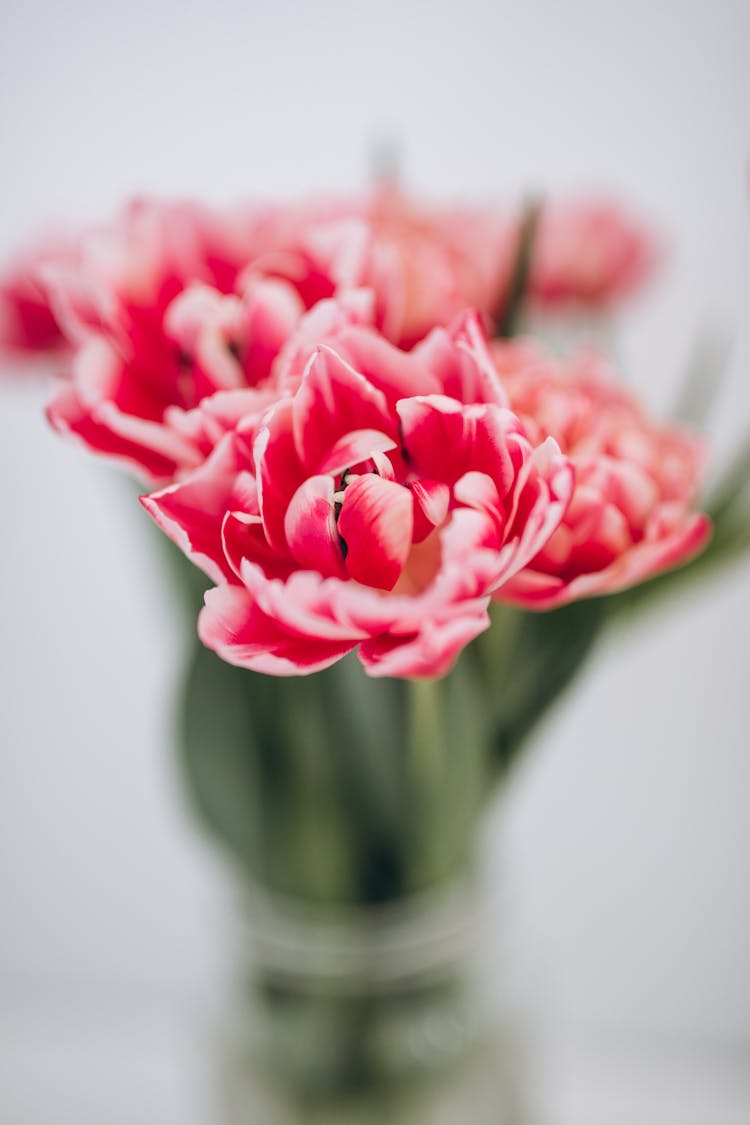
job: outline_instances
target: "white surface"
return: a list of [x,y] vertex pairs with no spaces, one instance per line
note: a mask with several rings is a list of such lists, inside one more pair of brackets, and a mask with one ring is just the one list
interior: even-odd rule
[[[611,187],[665,227],[674,249],[665,282],[627,313],[621,346],[627,372],[659,405],[668,402],[697,328],[711,324],[734,336],[731,370],[715,426],[719,453],[750,421],[750,207],[748,203],[750,10],[746,2],[596,4],[387,3],[102,3],[5,0],[0,10],[0,247],[7,248],[53,216],[101,215],[132,190],[149,189],[228,199],[247,193],[357,187],[365,180],[369,140],[385,132],[400,134],[408,183],[435,195],[487,196],[529,188]],[[126,1013],[133,995],[176,1009],[210,995],[215,972],[215,865],[187,823],[172,777],[167,734],[180,631],[126,484],[45,430],[37,385],[2,387],[0,460],[3,488],[0,758],[0,991],[15,1011],[55,996],[104,996],[109,1010]],[[503,813],[518,943],[529,959],[540,1004],[561,1027],[692,1038],[700,1059],[750,1043],[750,707],[747,690],[750,577],[747,565],[672,612],[666,609],[601,656],[518,776]],[[110,1090],[122,1090],[118,1120],[176,1121],[183,1108],[158,1110],[179,1092],[161,1077],[138,1084],[128,1067],[151,1067],[149,1043],[118,1014],[77,1037],[71,1030],[64,1066],[48,1048],[44,1026],[27,1041],[9,1024],[3,1033],[15,1049],[17,1110],[2,1113],[9,1125],[111,1121]],[[83,1073],[91,1041],[101,1048],[91,1103],[68,1102],[62,1074]],[[679,1118],[680,1125],[721,1125],[722,1082],[708,1077],[703,1091],[715,1114]],[[666,1116],[593,1116],[597,1125],[670,1121]]]
[[[6,1013],[0,1020],[0,1105],[8,1125],[132,1125],[136,1122],[153,1122],[159,1125],[217,1125],[220,1100],[213,1041],[194,1013],[163,1008],[88,1006],[79,996],[74,1007],[57,1006]],[[746,1125],[750,1117],[750,1075],[745,1057],[725,1053],[709,1055],[659,1042],[599,1042],[590,1038],[550,1041],[526,1059],[525,1070],[530,1081],[522,1120],[512,1125]]]
[[92,1009],[80,994],[72,1007],[48,1003],[41,1011],[27,1004],[22,1011],[10,1008],[0,1020],[0,1103],[4,1121],[11,1125],[131,1125],[139,1121],[161,1125],[216,1125],[206,1054],[195,1028],[172,1012],[118,1004],[113,1013],[100,1003]]

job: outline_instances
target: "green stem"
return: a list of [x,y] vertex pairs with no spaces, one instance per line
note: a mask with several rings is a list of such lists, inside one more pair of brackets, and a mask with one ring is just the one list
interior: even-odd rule
[[528,290],[534,245],[542,207],[540,201],[531,199],[524,207],[519,228],[518,243],[507,296],[496,320],[496,334],[503,338],[510,338],[517,334]]
[[440,693],[440,681],[423,679],[409,681],[408,726],[408,766],[411,778],[419,788],[429,792],[439,783],[442,766],[442,752],[443,730],[441,720]]

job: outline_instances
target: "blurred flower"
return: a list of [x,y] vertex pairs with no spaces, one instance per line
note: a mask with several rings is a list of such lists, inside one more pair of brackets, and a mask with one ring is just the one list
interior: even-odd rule
[[271,378],[274,361],[305,310],[332,296],[359,301],[359,318],[373,320],[392,341],[410,345],[472,303],[487,309],[495,302],[501,259],[490,233],[500,227],[487,213],[423,210],[390,192],[355,200],[274,206],[250,204],[219,212],[188,202],[132,201],[112,221],[67,239],[42,244],[8,273],[0,299],[6,344],[32,351],[63,347],[66,353],[61,381],[47,412],[53,425],[101,454],[123,461],[150,481],[166,481],[198,463],[212,446],[205,432],[197,450],[184,440],[186,424],[181,416],[216,391],[261,386]]
[[19,253],[8,265],[0,278],[0,355],[9,355],[16,361],[26,355],[39,355],[58,352],[66,346],[66,340],[50,304],[49,297],[42,278],[45,266],[77,257],[77,240],[59,235],[54,235]]
[[376,293],[376,322],[386,336],[404,347],[410,347],[421,339],[435,326],[448,324],[466,308],[473,308],[490,317],[498,307],[507,279],[508,236],[506,224],[497,211],[486,209],[433,209],[415,206],[396,192],[383,192],[374,196],[363,214],[373,233],[372,263],[361,284],[370,284]]
[[656,240],[644,225],[635,221],[613,203],[582,200],[568,203],[558,203],[553,200],[542,207],[533,250],[528,299],[532,306],[599,308],[627,295],[650,276],[658,259]]
[[[236,396],[225,397],[198,421],[190,413],[214,392],[263,387],[271,378],[274,361],[303,314],[306,305],[295,284],[247,267],[266,236],[266,210],[216,213],[190,203],[161,203],[144,199],[130,204],[112,225],[88,233],[80,240],[78,257],[44,262],[38,270],[51,306],[72,351],[47,413],[53,427],[78,439],[96,452],[123,462],[150,482],[165,482],[200,463],[216,442],[227,409],[233,419]],[[255,399],[264,408],[269,400],[265,389]],[[336,261],[330,258],[327,264],[336,276]],[[244,413],[251,399],[243,395]]]
[[358,288],[368,288],[374,293],[374,324],[388,339],[403,348],[410,348],[435,327],[448,324],[463,310],[472,306],[489,316],[494,312],[506,281],[509,235],[508,223],[498,211],[487,208],[437,208],[417,204],[398,191],[388,189],[361,198],[330,200],[267,209],[250,269],[253,273],[281,277],[295,285],[309,309],[319,300]]
[[[61,378],[47,411],[52,425],[100,454],[123,462],[150,483],[167,483],[198,466],[237,417],[264,410],[298,365],[294,352],[319,342],[334,325],[306,320],[308,339],[295,333],[304,312],[336,297],[323,316],[372,323],[386,338],[403,348],[415,346],[433,327],[446,324],[470,304],[488,319],[499,311],[507,291],[515,248],[514,225],[496,211],[420,208],[394,190],[384,190],[364,198],[271,206],[255,203],[218,211],[187,201],[134,200],[110,222],[70,237],[51,239],[15,263],[0,292],[0,311],[6,344],[31,351],[62,350]],[[571,210],[552,207],[542,215],[532,263],[530,295],[596,297],[622,286],[645,256],[644,243],[613,211],[582,206]],[[218,391],[228,394],[198,416],[192,412]]]
[[[223,417],[229,403],[236,399],[229,392],[242,392],[243,414],[254,399],[263,408],[270,400],[264,386],[270,380],[274,360],[304,311],[293,289],[278,281],[259,281],[248,284],[242,296],[225,295],[203,285],[191,285],[167,305],[159,330],[135,343],[101,332],[91,333],[76,351],[71,362],[69,378],[61,382],[47,409],[48,417],[55,428],[82,440],[93,451],[125,462],[141,476],[150,481],[169,480],[200,463],[214,445],[219,431],[209,422]],[[216,391],[228,392],[220,399],[221,410],[201,416],[199,427],[191,411]]]
[[575,467],[575,494],[560,526],[532,562],[500,592],[500,598],[543,610],[578,598],[619,591],[688,560],[704,546],[710,533],[710,520],[693,512],[704,458],[703,443],[679,427],[659,425],[648,419],[633,396],[615,383],[600,360],[590,355],[562,364],[553,363],[527,345],[494,342],[493,355],[513,410],[521,417],[531,440],[537,443],[552,434]]
[[229,662],[271,674],[300,674],[327,667],[359,644],[359,656],[370,675],[431,677],[445,674],[461,648],[487,625],[488,596],[536,556],[563,516],[573,488],[572,470],[552,439],[534,446],[507,405],[476,318],[469,316],[449,331],[436,330],[410,353],[397,349],[374,330],[355,325],[342,328],[299,360],[296,377],[287,372],[289,391],[259,419],[250,414],[225,435],[202,467],[175,484],[142,500],[156,521],[219,585],[208,593],[198,629],[204,642]]

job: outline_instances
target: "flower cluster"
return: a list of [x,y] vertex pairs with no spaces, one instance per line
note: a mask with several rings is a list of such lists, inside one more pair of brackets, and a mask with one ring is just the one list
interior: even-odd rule
[[[281,207],[249,206],[221,213],[187,203],[135,202],[111,224],[47,244],[19,260],[0,287],[0,334],[6,347],[61,354],[61,374],[47,412],[52,424],[101,455],[124,462],[155,489],[141,501],[158,524],[213,581],[198,625],[203,641],[231,663],[278,675],[313,673],[355,648],[371,676],[432,677],[447,672],[461,648],[486,627],[492,598],[540,609],[623,588],[687,559],[708,537],[707,519],[693,513],[702,451],[687,434],[652,424],[594,360],[558,366],[525,346],[487,341],[509,288],[519,227],[498,212],[421,210],[393,192],[363,200]],[[602,303],[644,272],[648,240],[608,212],[577,210],[569,223],[554,208],[542,223],[530,277],[530,298]]]

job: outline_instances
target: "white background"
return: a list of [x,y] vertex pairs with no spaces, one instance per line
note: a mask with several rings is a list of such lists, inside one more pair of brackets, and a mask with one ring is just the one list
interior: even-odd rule
[[[363,187],[374,139],[398,137],[407,185],[435,197],[511,197],[524,189],[612,191],[660,224],[672,248],[664,278],[622,319],[620,349],[624,369],[657,407],[668,403],[698,330],[715,331],[732,342],[729,374],[714,428],[716,459],[750,426],[750,9],[745,0],[683,3],[393,3],[173,3],[4,0],[0,13],[0,251],[55,218],[98,218],[135,190],[198,195],[221,202],[245,195]],[[124,1026],[132,1012],[196,1011],[211,1001],[222,895],[218,865],[183,812],[169,751],[170,701],[179,655],[180,629],[143,521],[126,481],[47,431],[41,415],[43,386],[21,377],[0,387],[2,509],[0,695],[0,1007],[37,1028],[55,1012],[107,1011]],[[496,816],[517,940],[537,969],[532,984],[549,1021],[571,1032],[688,1042],[698,1051],[750,1051],[750,704],[747,699],[750,568],[747,563],[611,643],[540,738]]]

